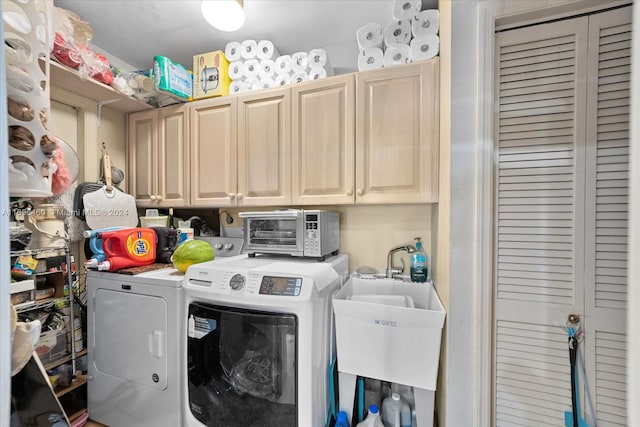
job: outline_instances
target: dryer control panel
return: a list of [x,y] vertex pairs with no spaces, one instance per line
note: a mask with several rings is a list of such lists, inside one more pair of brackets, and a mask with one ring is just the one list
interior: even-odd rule
[[299,277],[287,277],[267,276],[263,276],[260,285],[259,294],[268,295],[291,296],[299,296],[301,291],[303,279]]

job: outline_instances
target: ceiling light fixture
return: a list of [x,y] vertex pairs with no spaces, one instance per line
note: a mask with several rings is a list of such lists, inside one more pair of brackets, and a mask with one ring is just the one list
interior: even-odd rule
[[202,0],[201,9],[202,14],[209,24],[218,29],[225,32],[235,31],[242,27],[245,21],[245,17],[242,0]]

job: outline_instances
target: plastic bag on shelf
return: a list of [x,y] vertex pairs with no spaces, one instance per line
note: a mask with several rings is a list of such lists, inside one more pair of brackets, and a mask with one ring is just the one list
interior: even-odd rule
[[57,61],[73,69],[78,69],[82,62],[81,53],[82,47],[88,47],[88,43],[93,36],[93,32],[88,23],[84,21],[76,14],[68,10],[58,7],[54,7],[53,16],[53,28],[55,34],[52,51],[52,57]]

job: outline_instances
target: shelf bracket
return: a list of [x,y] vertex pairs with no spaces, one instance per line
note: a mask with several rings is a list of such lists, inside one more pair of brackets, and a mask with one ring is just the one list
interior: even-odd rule
[[101,117],[102,107],[109,104],[119,101],[118,99],[115,99],[111,100],[101,101],[97,103],[97,126],[99,129],[101,122]]

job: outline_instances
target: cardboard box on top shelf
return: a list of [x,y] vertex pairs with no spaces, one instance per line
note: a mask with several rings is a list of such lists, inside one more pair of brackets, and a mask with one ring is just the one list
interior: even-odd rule
[[228,73],[229,63],[225,56],[223,51],[219,50],[195,55],[193,59],[193,99],[200,99],[228,95],[229,93],[230,79]]

